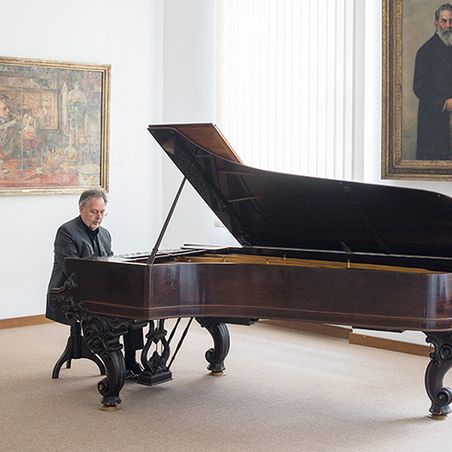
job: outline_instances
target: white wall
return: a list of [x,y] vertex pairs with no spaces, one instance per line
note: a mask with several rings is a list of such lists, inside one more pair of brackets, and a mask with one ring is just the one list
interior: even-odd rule
[[[216,33],[215,20],[215,0],[164,0],[164,45],[163,122],[171,123],[215,122],[216,63],[215,58]],[[224,227],[215,227],[215,216],[200,197],[189,184],[186,184],[161,247],[178,247],[185,243],[218,244],[238,244]],[[165,216],[182,179],[182,175],[172,162],[165,155],[163,166],[164,210]]]
[[[104,222],[113,234],[113,250],[118,253],[149,250],[153,245],[167,210],[182,178],[179,172],[155,143],[146,130],[148,123],[201,122],[215,122],[215,2],[210,0],[81,0],[74,2],[55,0],[17,0],[2,5],[3,22],[0,32],[3,56],[108,64],[112,64],[110,142],[110,214]],[[56,227],[77,214],[77,196],[0,196],[0,319],[37,314],[44,312],[44,301],[52,260],[52,246]],[[380,179],[381,71],[381,0],[365,1],[364,54],[364,91],[363,142],[363,181],[426,188],[452,195],[452,184],[446,182],[384,181]],[[215,216],[187,183],[161,247],[177,247],[184,243],[237,244],[225,228],[215,227]],[[20,28],[14,19],[20,17]]]
[[[145,128],[149,123],[161,121],[162,53],[162,0],[79,0],[75,2],[58,0],[17,0],[2,3],[2,24],[0,28],[1,56],[106,64],[111,64],[110,181],[110,195],[109,214],[104,223],[112,233],[114,251],[119,253],[151,249],[161,222],[161,152]],[[78,215],[77,195],[48,195],[42,196],[0,196],[0,319],[44,313],[46,290],[51,270],[53,240],[58,225]]]

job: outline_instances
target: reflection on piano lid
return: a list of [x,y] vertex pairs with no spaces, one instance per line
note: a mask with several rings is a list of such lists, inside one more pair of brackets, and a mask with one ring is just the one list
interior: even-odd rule
[[216,128],[210,124],[185,125],[151,125],[148,129],[172,160],[236,239],[244,246],[252,246],[340,251],[347,253],[370,253],[441,257],[452,257],[452,200],[444,195],[423,190],[326,179],[272,172],[249,167],[243,164]]

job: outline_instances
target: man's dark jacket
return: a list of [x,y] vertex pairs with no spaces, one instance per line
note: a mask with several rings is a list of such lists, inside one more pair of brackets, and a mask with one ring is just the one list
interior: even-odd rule
[[415,64],[414,83],[414,91],[419,100],[416,158],[420,160],[450,160],[452,156],[449,131],[449,112],[443,111],[445,100],[452,97],[452,48],[445,45],[436,33],[417,52]]
[[[49,284],[48,289],[61,287],[68,276],[64,273],[64,259],[67,257],[92,257],[96,255],[90,238],[88,229],[79,216],[59,227],[56,236],[54,244],[54,259],[53,268]],[[111,244],[111,236],[108,230],[100,226],[98,234],[99,249],[101,256],[108,256],[112,255]],[[47,299],[46,317],[52,320],[62,323],[71,324],[72,322],[67,320],[61,309],[50,306]]]

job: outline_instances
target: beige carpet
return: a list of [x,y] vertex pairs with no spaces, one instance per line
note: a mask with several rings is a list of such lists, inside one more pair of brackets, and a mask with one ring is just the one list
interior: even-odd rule
[[434,421],[427,418],[429,403],[423,384],[427,358],[351,345],[345,340],[262,325],[231,327],[231,352],[226,362],[228,374],[220,379],[207,375],[204,351],[211,346],[211,336],[197,325],[193,327],[173,366],[174,380],[156,387],[148,387],[127,382],[121,393],[123,407],[114,413],[101,411],[96,384],[99,379],[96,366],[85,360],[74,361],[72,369],[63,369],[59,380],[51,380],[51,370],[66,341],[67,327],[55,324],[0,330],[1,383],[0,388],[0,450],[5,451],[326,451],[417,451],[450,450],[452,442],[452,420]]

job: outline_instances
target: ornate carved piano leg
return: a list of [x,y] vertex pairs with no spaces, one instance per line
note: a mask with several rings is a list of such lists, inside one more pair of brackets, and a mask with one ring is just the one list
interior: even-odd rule
[[93,352],[100,356],[104,363],[106,368],[106,377],[98,383],[98,389],[102,397],[101,401],[104,408],[116,408],[121,401],[119,393],[124,383],[125,377],[125,365],[123,355],[121,350],[122,346],[119,341],[120,336],[126,333],[129,321],[117,319],[111,319],[103,317],[93,317],[89,316],[84,318],[81,322],[85,339],[88,345]]
[[443,386],[443,378],[448,371],[452,366],[452,334],[439,332],[435,333],[430,332],[426,334],[426,342],[433,344],[434,350],[430,355],[431,360],[426,370],[425,379],[425,384],[428,395],[432,402],[430,409],[431,419],[445,419],[447,415],[451,411],[449,405],[452,400],[452,392],[451,388]]
[[224,361],[229,351],[230,343],[229,331],[225,323],[222,323],[220,319],[210,318],[196,318],[200,325],[208,330],[212,337],[214,342],[214,348],[207,350],[205,356],[209,364],[207,369],[211,371],[212,375],[223,375],[223,371],[225,370]]
[[[155,327],[154,321],[149,321],[149,330],[146,335],[147,341],[141,353],[141,360],[144,370],[137,376],[137,383],[150,386],[168,381],[172,379],[172,374],[167,365],[170,354],[170,348],[166,336],[167,332],[164,327],[164,320],[158,320],[158,327]],[[156,349],[149,359],[148,357],[149,351],[152,344],[155,344]],[[162,348],[161,354],[158,353],[157,348],[160,343]]]

